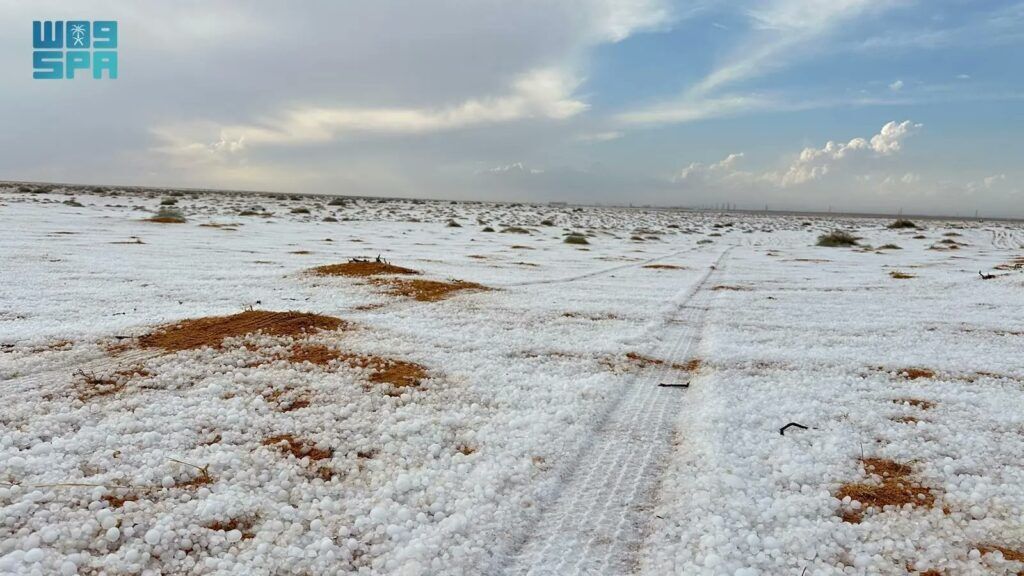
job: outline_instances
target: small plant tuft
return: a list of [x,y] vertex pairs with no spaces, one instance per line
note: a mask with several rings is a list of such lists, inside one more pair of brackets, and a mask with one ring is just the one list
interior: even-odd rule
[[887,227],[891,229],[918,229],[918,226],[913,222],[909,220],[900,218],[896,220],[888,225]]
[[183,213],[179,209],[166,206],[162,206],[156,214],[149,221],[163,223],[185,223],[186,219]]
[[827,247],[842,247],[857,246],[859,238],[847,232],[839,230],[835,230],[829,233],[820,235],[818,238],[817,245]]

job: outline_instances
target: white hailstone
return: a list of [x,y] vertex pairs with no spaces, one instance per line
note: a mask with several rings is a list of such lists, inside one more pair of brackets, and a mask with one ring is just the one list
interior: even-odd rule
[[73,576],[78,573],[77,567],[75,563],[69,560],[65,560],[60,567],[60,572],[62,576]]
[[44,557],[43,551],[39,548],[33,548],[24,553],[24,561],[31,564],[42,561]]
[[106,532],[105,537],[107,541],[112,542],[116,542],[120,537],[120,530],[115,526],[109,528]]
[[127,551],[125,555],[125,559],[130,563],[136,563],[140,559],[140,555],[137,549],[132,548]]
[[175,479],[171,476],[168,475],[163,477],[161,481],[161,485],[165,488],[172,488],[175,484]]
[[59,538],[60,534],[59,530],[55,528],[51,527],[46,529],[42,532],[41,538],[44,543],[50,544],[54,542]]
[[14,456],[7,459],[6,466],[14,471],[20,470],[27,464],[26,459],[20,456]]
[[228,542],[234,543],[240,541],[242,538],[242,533],[239,529],[234,529],[227,532],[226,537]]
[[[109,512],[109,509],[103,509],[99,515],[98,513],[98,518],[100,525],[103,529],[108,529],[117,525],[117,520],[115,516]],[[103,514],[104,511],[107,514]]]
[[162,538],[162,534],[160,530],[156,528],[152,528],[145,533],[144,539],[147,543],[154,546],[158,544]]

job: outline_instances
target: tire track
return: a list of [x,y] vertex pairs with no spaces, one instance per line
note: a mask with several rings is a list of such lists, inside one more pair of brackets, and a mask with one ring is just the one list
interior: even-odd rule
[[687,248],[674,251],[647,259],[600,269],[580,274],[562,277],[492,285],[497,288],[504,288],[570,282],[602,275],[632,267],[641,266],[656,262],[660,260],[677,256],[698,250],[701,246],[694,246]]
[[704,289],[732,248],[727,248],[698,283],[681,291],[673,300],[677,303],[670,314],[676,322],[666,322],[665,337],[651,350],[652,356],[665,360],[667,364],[645,368],[612,404],[596,427],[591,442],[581,450],[579,458],[563,471],[560,492],[544,511],[535,529],[523,540],[506,573],[519,576],[615,575],[630,573],[635,565],[644,523],[642,511],[653,502],[664,458],[669,453],[674,419],[682,403],[683,391],[656,385],[672,376],[669,364],[689,359],[697,346],[710,292]]

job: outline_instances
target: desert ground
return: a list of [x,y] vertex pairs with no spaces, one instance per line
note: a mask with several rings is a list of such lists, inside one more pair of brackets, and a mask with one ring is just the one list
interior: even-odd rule
[[833,574],[1011,575],[1024,572],[1024,227],[1020,222],[722,213],[670,210],[10,185],[0,195],[0,574],[236,574],[824,575]]

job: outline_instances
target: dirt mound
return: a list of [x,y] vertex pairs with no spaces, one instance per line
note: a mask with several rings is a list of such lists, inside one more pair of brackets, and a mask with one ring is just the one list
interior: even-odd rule
[[913,477],[913,472],[910,466],[879,458],[866,458],[861,460],[866,473],[880,477],[881,483],[855,483],[842,485],[834,497],[841,500],[848,497],[861,503],[862,507],[857,510],[844,510],[841,515],[844,521],[851,523],[859,523],[868,509],[880,510],[886,506],[902,506],[907,505],[927,507],[934,507],[935,497],[928,488],[922,487]]
[[683,266],[672,265],[666,264],[649,264],[641,267],[648,269],[653,269],[676,270],[680,270],[687,269]]
[[335,330],[347,326],[344,321],[333,317],[292,311],[284,312],[251,310],[228,316],[207,317],[187,320],[161,328],[155,332],[139,338],[139,345],[145,348],[160,348],[170,351],[190,350],[205,347],[218,347],[224,339],[260,332],[271,336],[297,336],[319,330]]
[[441,281],[414,279],[412,280],[396,280],[388,283],[391,293],[395,295],[410,297],[418,301],[431,302],[442,300],[456,292],[465,291],[485,291],[490,289],[477,283],[458,280],[448,281]]
[[345,355],[344,361],[353,366],[372,369],[374,373],[368,378],[373,383],[386,383],[398,387],[404,387],[415,386],[428,376],[426,369],[422,366],[411,362],[391,359],[368,355]]
[[921,378],[932,378],[935,376],[935,372],[929,369],[923,368],[907,368],[899,371],[898,373],[905,378],[911,380],[915,380]]
[[344,263],[319,266],[310,270],[314,274],[324,276],[338,276],[363,277],[385,275],[419,275],[418,271],[394,265],[381,261],[372,261],[354,260]]
[[335,349],[323,345],[313,344],[296,344],[292,349],[290,354],[287,359],[292,363],[299,363],[308,362],[320,366],[327,366],[331,361],[343,358],[344,354]]

